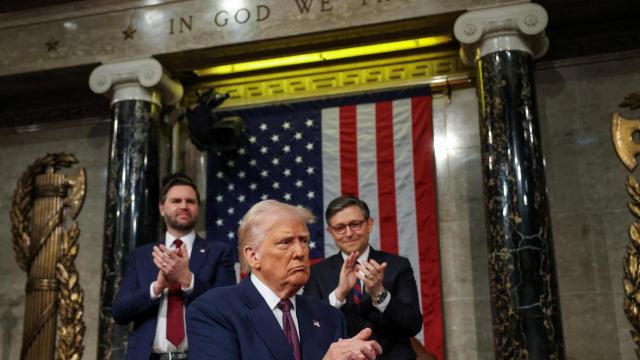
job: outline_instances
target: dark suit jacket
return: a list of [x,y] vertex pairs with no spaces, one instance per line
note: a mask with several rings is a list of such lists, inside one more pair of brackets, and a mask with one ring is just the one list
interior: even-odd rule
[[[375,259],[378,263],[387,262],[383,283],[385,288],[391,293],[390,301],[383,314],[373,306],[371,297],[364,292],[360,304],[356,306],[351,295],[347,297],[347,301],[341,309],[346,318],[349,338],[353,336],[366,327],[370,327],[373,331],[372,339],[377,340],[383,348],[383,353],[377,359],[414,359],[416,355],[410,343],[410,338],[414,336],[421,330],[422,320],[416,284],[412,269],[408,259],[388,253],[375,250],[371,247],[368,259]],[[327,302],[330,293],[337,287],[340,272],[343,262],[342,255],[338,253],[316,264],[311,267],[311,277],[304,290],[304,295],[319,298]]]
[[[217,359],[226,360],[293,360],[293,354],[284,334],[272,311],[248,277],[235,286],[211,289],[193,302],[187,310],[187,331],[189,342],[189,360]],[[296,295],[296,312],[303,360],[321,359],[333,342],[345,337],[346,327],[343,316],[334,308],[315,299]]]
[[[151,243],[136,248],[129,255],[127,264],[122,283],[116,296],[112,308],[112,314],[116,322],[123,325],[134,322],[134,329],[129,335],[128,340],[127,359],[145,360],[149,359],[155,334],[160,300],[151,300],[150,295],[150,284],[157,279],[158,270],[152,260],[152,247],[160,243]],[[194,288],[192,294],[184,297],[185,308],[193,300],[212,287],[230,285],[235,283],[235,273],[233,267],[233,261],[229,246],[220,242],[208,241],[196,236],[189,261],[189,267],[194,276]]]

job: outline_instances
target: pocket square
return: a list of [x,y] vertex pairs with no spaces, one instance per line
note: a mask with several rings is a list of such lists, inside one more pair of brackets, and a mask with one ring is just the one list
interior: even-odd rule
[[320,326],[320,325],[319,321],[315,320],[313,320],[313,324],[314,326],[319,328]]

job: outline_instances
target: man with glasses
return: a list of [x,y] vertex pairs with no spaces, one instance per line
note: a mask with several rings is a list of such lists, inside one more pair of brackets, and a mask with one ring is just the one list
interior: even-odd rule
[[311,267],[311,278],[304,288],[304,295],[320,298],[342,311],[346,318],[348,335],[353,336],[363,329],[369,327],[373,332],[372,338],[382,345],[383,353],[378,359],[416,359],[416,354],[411,345],[411,338],[421,330],[422,321],[416,283],[410,263],[406,258],[374,249],[369,244],[369,237],[373,229],[374,220],[370,217],[369,208],[365,202],[353,196],[342,196],[330,201],[325,214],[327,229],[334,239],[340,252]]

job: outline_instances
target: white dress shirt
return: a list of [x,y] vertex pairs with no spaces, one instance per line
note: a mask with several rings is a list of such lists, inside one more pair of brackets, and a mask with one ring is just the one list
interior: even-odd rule
[[[340,309],[346,302],[346,297],[341,302],[337,298],[334,289],[329,295],[328,299],[330,304],[335,308]],[[384,312],[390,301],[391,297],[391,293],[389,292],[385,299],[379,304],[372,302],[373,306],[381,312]],[[367,262],[369,255],[370,251],[370,247],[368,245],[366,249],[357,259],[357,263],[361,264]],[[342,257],[345,262],[349,255],[341,252]],[[365,291],[365,287],[363,283],[360,283],[363,295]],[[351,296],[350,292],[347,296]],[[360,279],[355,280],[360,282]]]
[[[188,347],[188,343],[186,335],[182,342],[177,347],[168,341],[166,337],[167,307],[168,309],[168,289],[165,289],[161,295],[155,295],[154,290],[155,280],[150,287],[150,297],[153,299],[160,299],[159,309],[157,317],[157,322],[154,340],[152,349],[154,353],[161,353],[181,351],[182,352],[187,351]],[[192,250],[196,235],[194,230],[185,236],[179,238],[183,243],[188,253],[190,259]],[[176,238],[167,232],[165,235],[165,246],[171,250],[175,250],[175,246],[173,243]],[[189,294],[193,291],[194,285],[194,277],[192,273],[190,287],[181,289],[184,293]],[[187,311],[183,309],[183,317]],[[186,323],[185,325],[185,333],[186,331]]]
[[[250,279],[273,313],[281,328],[283,328],[283,312],[277,306],[282,299],[278,297],[275,293],[254,274],[253,273],[250,275]],[[299,329],[297,320],[296,311],[296,303],[295,294],[289,298],[293,306],[290,312],[295,325],[296,330],[299,340],[300,338]]]

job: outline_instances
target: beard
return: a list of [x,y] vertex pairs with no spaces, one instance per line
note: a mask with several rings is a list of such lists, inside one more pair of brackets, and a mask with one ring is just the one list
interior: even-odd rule
[[177,216],[166,216],[164,217],[166,224],[166,226],[182,232],[189,232],[194,229],[198,218],[192,218],[187,221],[179,221]]

